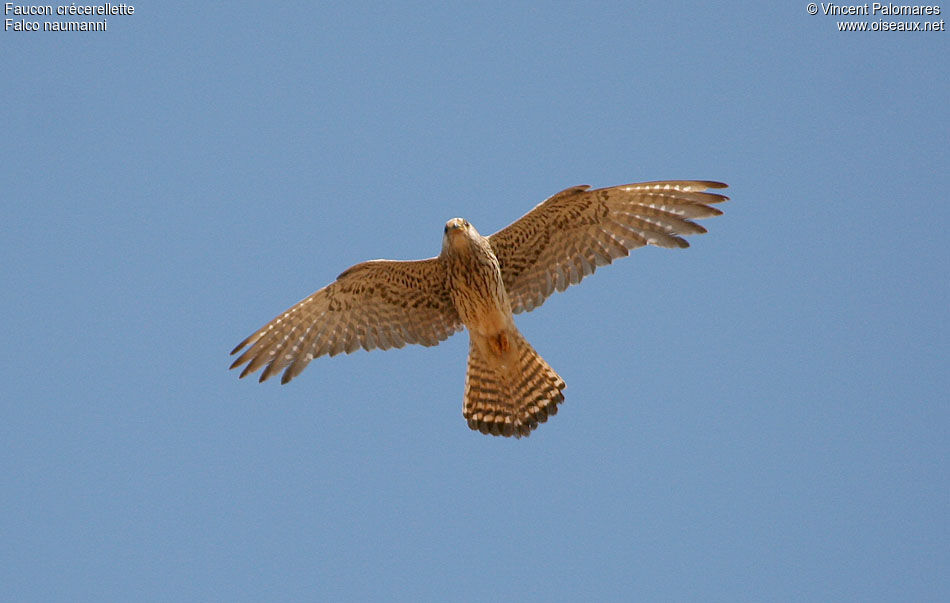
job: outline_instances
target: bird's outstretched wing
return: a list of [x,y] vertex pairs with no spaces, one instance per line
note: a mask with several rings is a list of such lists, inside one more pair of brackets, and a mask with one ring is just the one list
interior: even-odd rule
[[244,376],[266,366],[259,379],[263,381],[286,368],[281,380],[284,384],[301,372],[312,359],[327,354],[349,353],[359,349],[402,347],[408,342],[430,346],[436,345],[463,327],[446,288],[444,268],[437,258],[415,261],[374,260],[358,264],[341,273],[337,280],[288,309],[238,345],[231,353],[235,354],[250,345],[231,365],[232,369],[247,363],[240,376]]
[[708,181],[660,181],[626,185],[592,190],[587,186],[573,187],[560,192],[541,203],[523,217],[488,238],[500,264],[503,278],[514,314],[538,307],[555,290],[562,291],[616,258],[628,255],[629,250],[649,244],[665,247],[689,247],[682,235],[705,233],[706,229],[691,220],[721,215],[721,211],[710,205],[728,200],[727,196],[703,191],[727,187],[723,183]]

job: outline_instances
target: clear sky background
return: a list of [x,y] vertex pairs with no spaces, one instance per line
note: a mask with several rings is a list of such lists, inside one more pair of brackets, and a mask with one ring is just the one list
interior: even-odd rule
[[[0,32],[2,104],[2,311],[6,318],[0,428],[0,599],[28,601],[337,600],[949,600],[950,596],[950,381],[948,377],[950,98],[950,33],[838,33],[835,17],[811,16],[801,3],[420,4],[144,3],[97,34]],[[561,412],[526,440],[492,438],[470,431],[460,416],[468,335],[460,333],[441,345],[318,359],[290,385],[261,384],[228,371],[230,348],[274,316],[365,258],[425,258],[438,254],[445,220],[463,215],[487,235],[564,187],[605,186],[656,179],[711,179],[729,182],[731,200],[687,250],[641,249],[516,320],[526,336],[568,383]]]

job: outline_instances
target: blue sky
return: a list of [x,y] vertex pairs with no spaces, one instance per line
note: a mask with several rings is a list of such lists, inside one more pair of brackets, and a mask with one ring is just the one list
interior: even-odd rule
[[[507,3],[351,5],[168,2],[137,5],[135,15],[109,17],[106,33],[2,33],[2,311],[8,316],[0,428],[0,598],[23,601],[392,599],[401,600],[947,600],[950,596],[950,524],[948,326],[950,255],[941,232],[949,219],[948,33],[838,33],[833,17],[807,15],[804,2],[702,6],[686,3]],[[490,234],[563,187],[692,178],[728,181],[732,199],[687,250],[641,249],[516,320],[526,337],[568,383],[561,412],[526,440],[491,438],[469,431],[461,416],[467,334],[439,345],[318,359],[289,386],[236,379],[227,352],[255,329],[356,262],[379,257],[406,259],[437,255],[445,220],[460,215]]]

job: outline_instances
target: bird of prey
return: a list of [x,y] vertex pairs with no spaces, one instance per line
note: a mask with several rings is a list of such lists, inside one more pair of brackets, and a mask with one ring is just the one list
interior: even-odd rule
[[590,190],[590,186],[575,186],[555,194],[510,225],[485,238],[466,219],[454,218],[445,223],[441,252],[437,257],[410,261],[375,259],[349,267],[333,282],[286,310],[236,346],[231,355],[247,348],[231,365],[232,369],[246,364],[240,378],[263,368],[261,382],[282,371],[282,384],[292,380],[315,358],[358,350],[400,348],[410,342],[432,347],[466,326],[470,342],[462,413],[471,429],[487,434],[521,438],[557,412],[565,382],[520,334],[512,315],[539,307],[555,290],[561,291],[631,250],[649,244],[670,248],[689,247],[681,236],[704,233],[706,229],[692,221],[722,214],[713,205],[729,198],[706,190],[726,188],[726,184],[711,181],[657,181]]

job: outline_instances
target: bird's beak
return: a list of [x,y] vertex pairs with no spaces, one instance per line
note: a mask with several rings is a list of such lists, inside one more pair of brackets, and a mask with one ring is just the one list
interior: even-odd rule
[[460,232],[463,227],[463,222],[460,218],[455,218],[447,222],[444,230],[445,234]]

